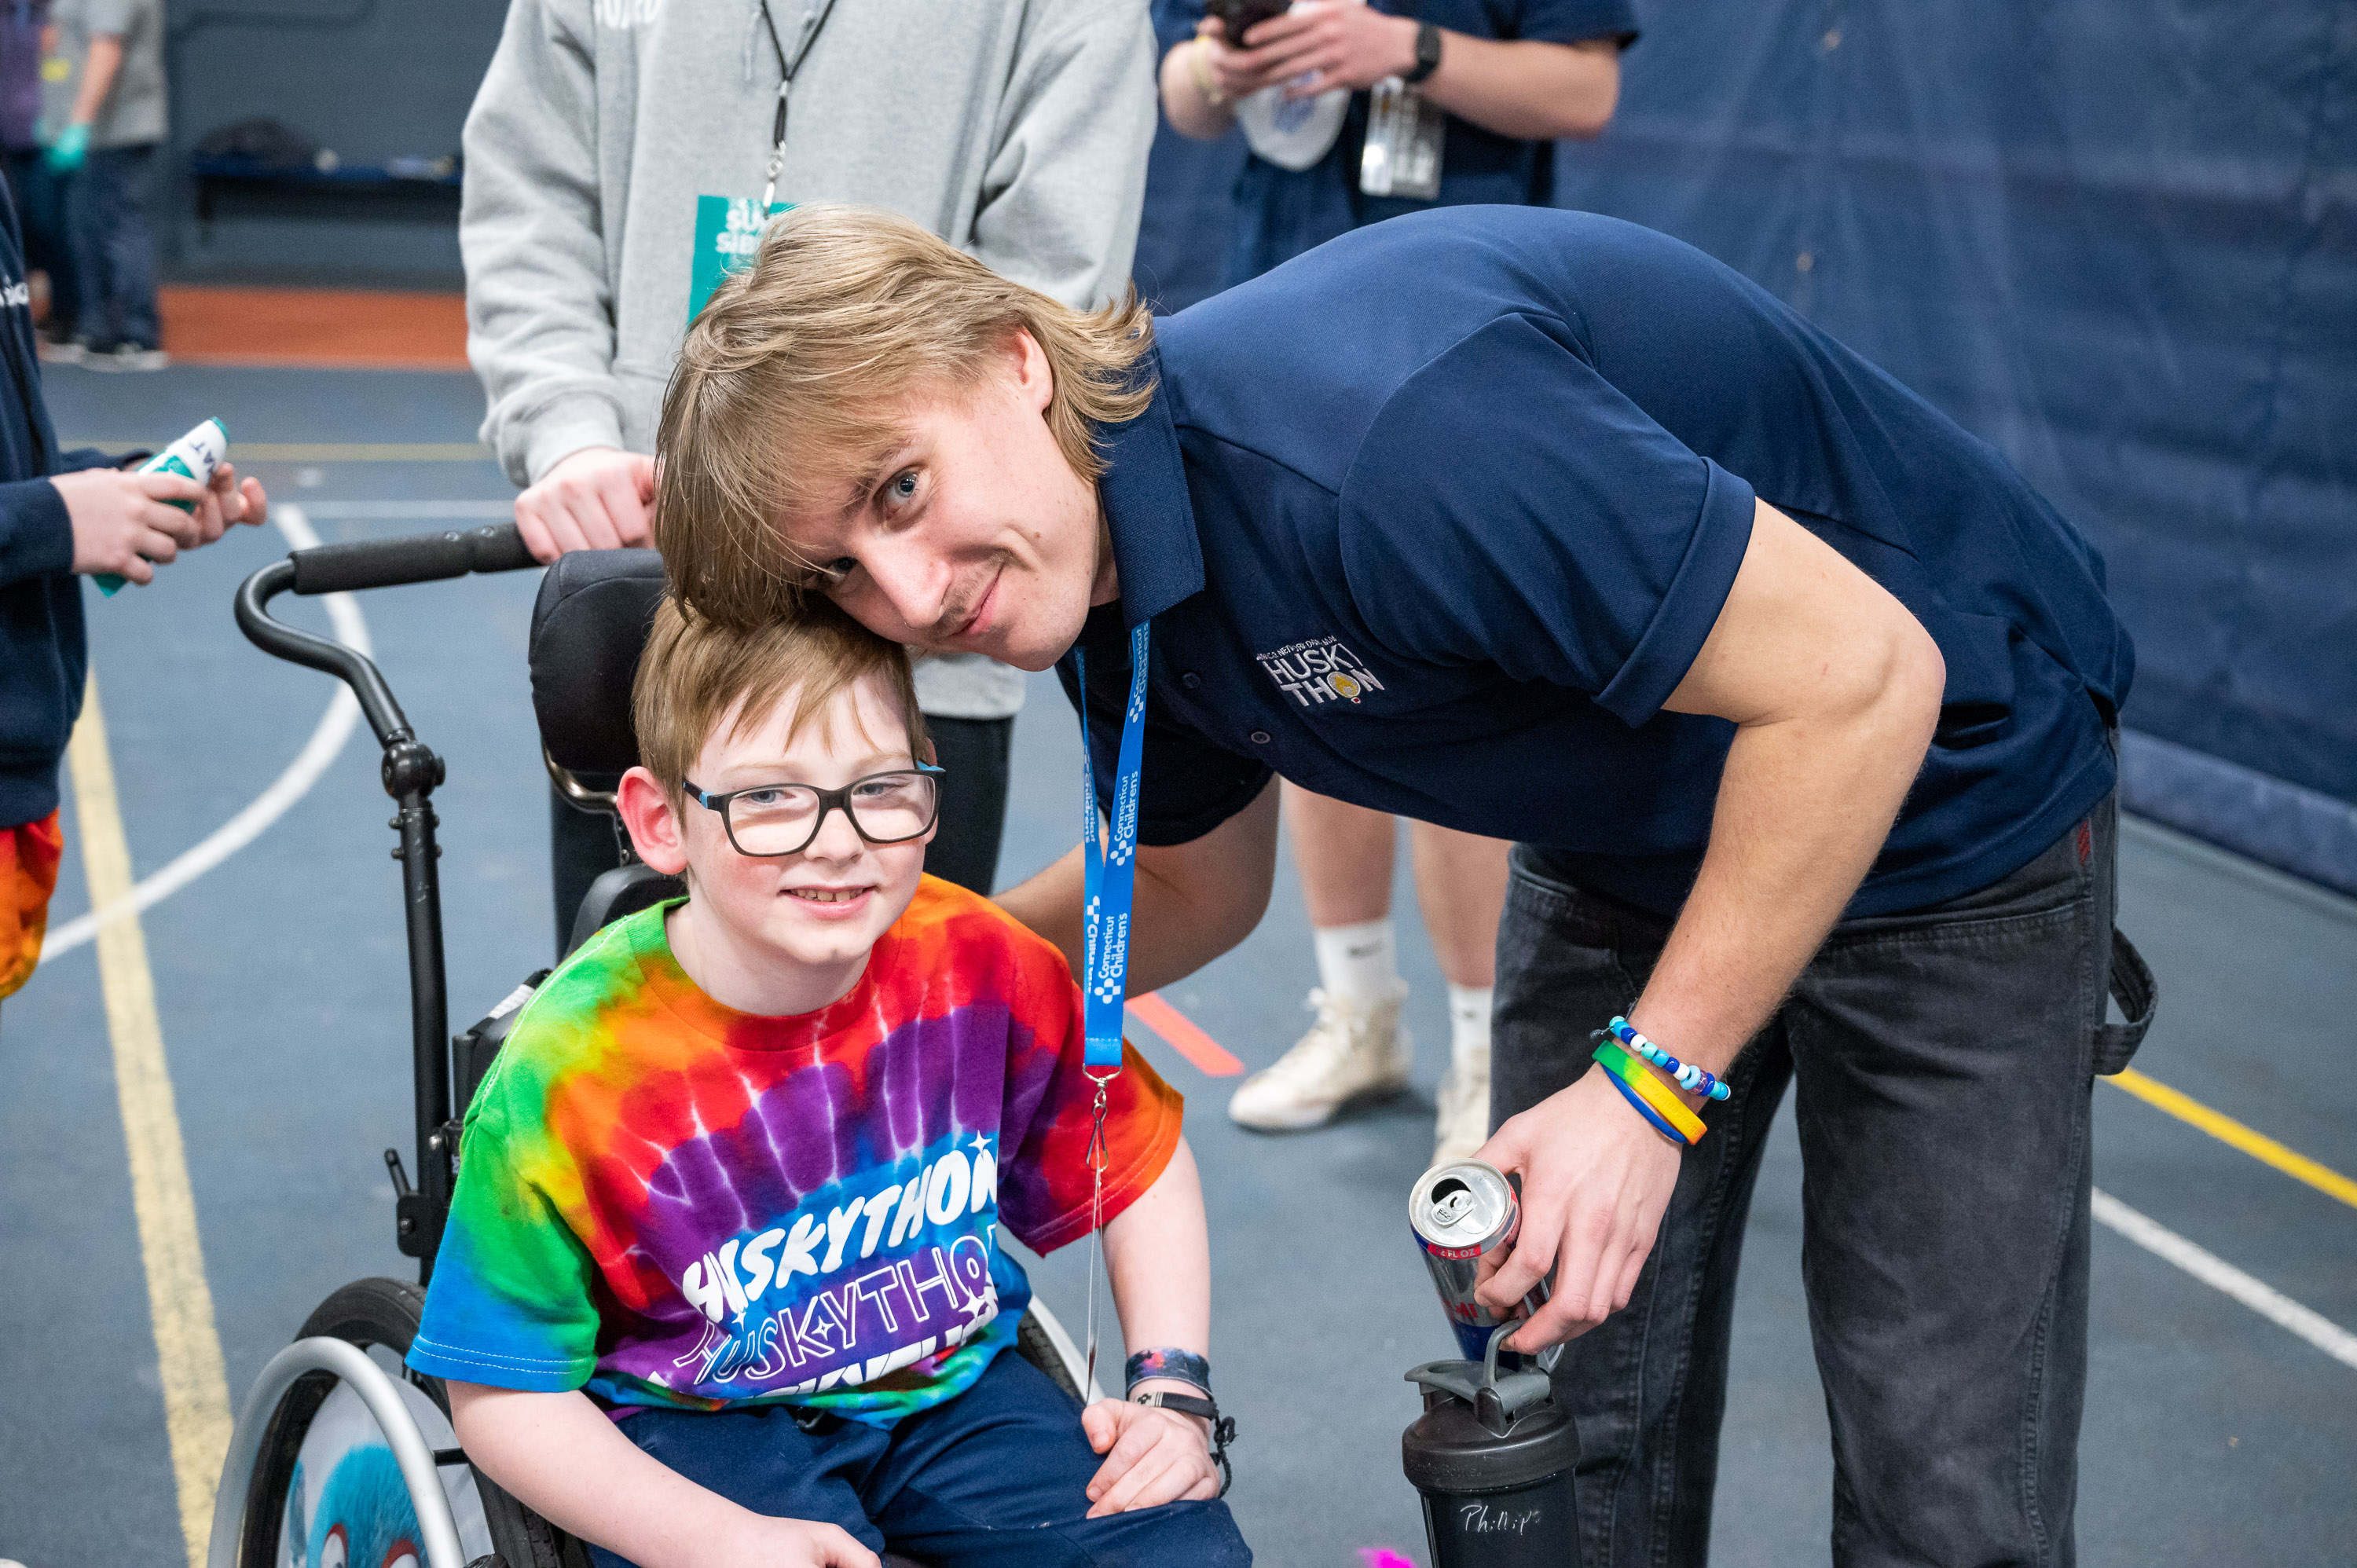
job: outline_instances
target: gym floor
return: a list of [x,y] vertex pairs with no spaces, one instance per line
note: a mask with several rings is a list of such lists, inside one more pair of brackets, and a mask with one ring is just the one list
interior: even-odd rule
[[[223,1385],[205,1373],[216,1342],[231,1404],[323,1295],[355,1276],[402,1273],[381,1149],[409,1146],[407,1006],[397,868],[366,728],[338,742],[331,681],[260,655],[232,628],[231,590],[307,526],[324,539],[382,536],[497,518],[511,491],[473,441],[480,393],[464,372],[183,367],[145,377],[53,369],[48,394],[68,444],[157,445],[217,412],[283,511],[279,529],[235,536],[89,612],[102,733],[85,735],[111,757],[131,878],[182,882],[137,918],[145,950],[86,940],[85,823],[68,788],[67,858],[51,919],[56,949],[0,1025],[0,1554],[36,1568],[172,1563],[185,1552],[173,1455],[199,1453]],[[2142,823],[2123,831],[2122,920],[2158,972],[2163,1002],[2132,1092],[2098,1084],[2093,1308],[2077,1539],[2087,1564],[2348,1563],[2357,1521],[2357,906]],[[1401,1372],[1451,1345],[1403,1219],[1405,1190],[1430,1154],[1431,1096],[1448,1037],[1443,992],[1404,878],[1397,901],[1419,1065],[1413,1094],[1320,1133],[1268,1139],[1232,1127],[1219,1082],[1144,1030],[1135,1037],[1189,1101],[1213,1225],[1219,1388],[1242,1429],[1232,1503],[1261,1563],[1351,1568],[1383,1547],[1424,1563],[1422,1530],[1396,1441],[1416,1407]],[[362,595],[366,636],[420,734],[450,765],[438,798],[453,1026],[465,1026],[551,955],[545,804],[522,661],[534,573]],[[1788,1106],[1758,1191],[1742,1280],[1714,1538],[1717,1562],[1746,1566],[1824,1560],[1831,1470],[1800,1282],[1800,1173]],[[1306,922],[1288,871],[1257,934],[1165,998],[1251,1068],[1271,1061],[1301,1030],[1311,968]],[[1079,755],[1075,725],[1050,677],[1038,677],[1020,723],[1003,882],[1016,881],[1067,847]],[[1035,1269],[1043,1297],[1078,1331],[1085,1247]],[[140,1041],[159,1036],[169,1081],[140,1076]],[[287,613],[325,630],[320,605]]]

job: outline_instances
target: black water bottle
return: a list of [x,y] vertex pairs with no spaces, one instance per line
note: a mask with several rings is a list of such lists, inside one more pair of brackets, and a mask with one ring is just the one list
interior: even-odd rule
[[1570,1415],[1555,1404],[1548,1374],[1535,1369],[1497,1372],[1498,1348],[1519,1324],[1509,1323],[1492,1333],[1483,1363],[1460,1360],[1428,1363],[1406,1374],[1424,1390],[1426,1411],[1403,1434],[1404,1468],[1422,1498],[1433,1568],[1574,1568],[1578,1559],[1572,1483],[1578,1444]]

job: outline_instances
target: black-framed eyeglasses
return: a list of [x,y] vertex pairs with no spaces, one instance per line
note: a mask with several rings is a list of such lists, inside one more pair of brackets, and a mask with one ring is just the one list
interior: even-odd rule
[[716,796],[683,778],[681,782],[689,799],[720,814],[727,839],[738,854],[758,859],[799,854],[815,840],[830,811],[841,809],[860,838],[869,844],[887,845],[920,837],[933,825],[939,808],[939,781],[946,770],[920,761],[913,768],[868,775],[834,790],[799,783],[764,784]]

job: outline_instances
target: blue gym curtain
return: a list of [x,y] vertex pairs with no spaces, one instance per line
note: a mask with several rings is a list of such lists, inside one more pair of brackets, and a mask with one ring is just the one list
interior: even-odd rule
[[[2357,5],[2349,0],[1921,5],[1810,0],[1688,0],[1641,5],[1644,36],[1625,58],[1622,106],[1603,139],[1560,149],[1556,199],[1674,233],[1742,270],[1998,446],[2101,546],[2139,655],[2123,753],[2127,808],[2326,885],[2357,894]],[[1241,149],[1182,143],[1167,132],[1157,145],[1138,272],[1144,290],[1171,309],[1217,287],[1226,194]]]

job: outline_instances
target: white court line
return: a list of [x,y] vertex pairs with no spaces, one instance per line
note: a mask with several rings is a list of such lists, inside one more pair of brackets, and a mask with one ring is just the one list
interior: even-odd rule
[[2093,1217],[2131,1240],[2293,1333],[2333,1359],[2357,1369],[2357,1337],[2098,1188],[2093,1192]]
[[511,520],[514,510],[513,498],[503,499],[398,500],[314,501],[304,508],[311,518],[334,520],[399,519],[463,519]]
[[[101,928],[148,908],[217,866],[254,840],[307,792],[337,757],[360,716],[359,706],[350,689],[339,682],[328,705],[301,752],[271,785],[223,825],[151,875],[134,885],[131,895],[50,929],[39,960],[44,964],[94,939]],[[367,657],[372,651],[366,625],[350,593],[325,595],[323,600],[337,639]],[[272,519],[293,549],[309,548],[320,542],[301,506],[286,504],[272,508]]]

